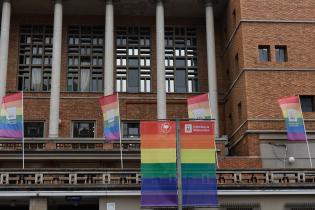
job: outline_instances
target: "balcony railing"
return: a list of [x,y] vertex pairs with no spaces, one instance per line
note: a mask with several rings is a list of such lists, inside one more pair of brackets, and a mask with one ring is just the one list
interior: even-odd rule
[[[67,188],[78,189],[130,189],[136,190],[140,188],[141,180],[140,170],[136,169],[125,169],[121,170],[117,169],[109,169],[105,170],[97,169],[28,169],[24,170],[16,169],[0,169],[0,190],[17,189],[43,189],[47,190],[52,189],[63,189]],[[223,189],[234,188],[238,189],[265,188],[310,188],[315,186],[315,170],[297,169],[299,170],[249,170],[233,171],[221,170],[217,171],[217,181],[219,188]]]
[[[107,143],[102,139],[59,139],[55,140],[49,139],[25,139],[24,147],[26,151],[66,151],[64,152],[71,151],[104,151],[108,150],[115,151],[115,150],[120,151],[120,145],[119,141],[111,143]],[[20,140],[0,139],[0,151],[22,151],[22,141]],[[140,141],[136,139],[127,139],[122,141],[122,146],[124,151],[140,151]]]

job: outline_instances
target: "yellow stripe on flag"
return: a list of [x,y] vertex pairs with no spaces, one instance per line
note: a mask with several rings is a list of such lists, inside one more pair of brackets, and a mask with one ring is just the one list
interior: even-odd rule
[[215,163],[215,150],[213,149],[182,149],[181,152],[181,163]]
[[142,149],[141,152],[141,163],[172,163],[176,162],[176,150],[175,148],[173,149]]

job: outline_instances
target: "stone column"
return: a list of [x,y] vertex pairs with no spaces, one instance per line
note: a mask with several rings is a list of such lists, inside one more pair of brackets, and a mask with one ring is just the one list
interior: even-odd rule
[[47,198],[39,197],[32,197],[34,198],[30,198],[29,206],[29,210],[47,210],[48,208],[47,202]]
[[157,119],[167,119],[166,98],[165,76],[165,46],[164,39],[165,41],[164,35],[165,37],[164,30],[164,1],[162,0],[156,0],[156,50],[157,58],[156,56],[157,68]]
[[9,0],[4,0],[2,6],[2,16],[1,25],[0,46],[0,105],[1,107],[3,97],[5,96],[6,92],[7,69],[8,59],[9,39],[10,24],[11,10],[11,1]]
[[53,45],[52,68],[51,91],[50,105],[50,109],[49,130],[49,138],[59,138],[59,117],[60,95],[60,83],[61,61],[61,57],[62,35],[62,27],[63,9],[62,0],[55,0],[54,7],[54,24],[53,41]]
[[207,47],[207,54],[208,74],[209,94],[210,100],[210,104],[213,117],[216,121],[215,131],[216,137],[219,137],[219,124],[218,103],[217,81],[216,67],[216,63],[215,42],[214,19],[213,9],[213,5],[212,0],[206,0],[205,3],[206,21],[206,25]]
[[105,21],[105,53],[104,72],[105,70],[104,77],[104,86],[105,90],[104,91],[104,95],[109,95],[113,94],[114,90],[114,80],[113,82],[114,74],[114,46],[113,48],[114,40],[114,9],[113,0],[106,0],[106,5],[105,9],[106,14]]

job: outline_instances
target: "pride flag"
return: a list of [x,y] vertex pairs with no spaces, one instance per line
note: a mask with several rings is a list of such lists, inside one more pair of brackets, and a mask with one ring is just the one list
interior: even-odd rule
[[285,122],[287,130],[287,132],[288,140],[295,141],[306,141],[307,139],[302,111],[301,108],[299,96],[288,96],[290,97],[285,97],[278,100],[278,102],[281,108]]
[[107,96],[104,96],[99,99],[99,103],[100,103],[103,115],[104,123],[104,137],[106,141],[120,140],[120,123],[119,108],[118,93]]
[[141,134],[141,173],[142,177],[141,186],[141,207],[172,207],[177,206],[177,190],[176,167],[176,122],[149,122],[141,122],[140,128]]
[[216,173],[216,155],[214,131],[214,121],[186,121],[180,122],[181,154],[182,182],[183,202],[183,206],[188,207],[214,207],[218,206]]
[[4,97],[3,98],[0,114],[0,137],[5,138],[18,138],[22,139],[24,135],[23,130],[23,93],[14,93],[16,94],[11,94]]
[[189,119],[211,119],[211,112],[209,104],[209,96],[207,92],[206,94],[202,94],[197,96],[190,97],[187,99],[188,109],[188,115]]

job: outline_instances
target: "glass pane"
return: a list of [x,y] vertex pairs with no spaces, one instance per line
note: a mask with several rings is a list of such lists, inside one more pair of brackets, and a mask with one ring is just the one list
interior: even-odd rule
[[178,92],[186,92],[186,71],[184,70],[176,70],[176,74],[175,79],[176,77],[175,91]]
[[139,90],[139,71],[137,69],[133,69],[128,71],[128,92],[138,92]]
[[74,122],[73,125],[73,137],[78,138],[93,138],[94,136],[94,131],[95,123],[93,122]]
[[41,88],[42,82],[42,72],[41,68],[33,68],[32,71],[32,80],[31,87],[33,91],[39,91],[43,88]]
[[24,125],[24,136],[27,138],[43,138],[44,136],[44,122],[25,122]]

